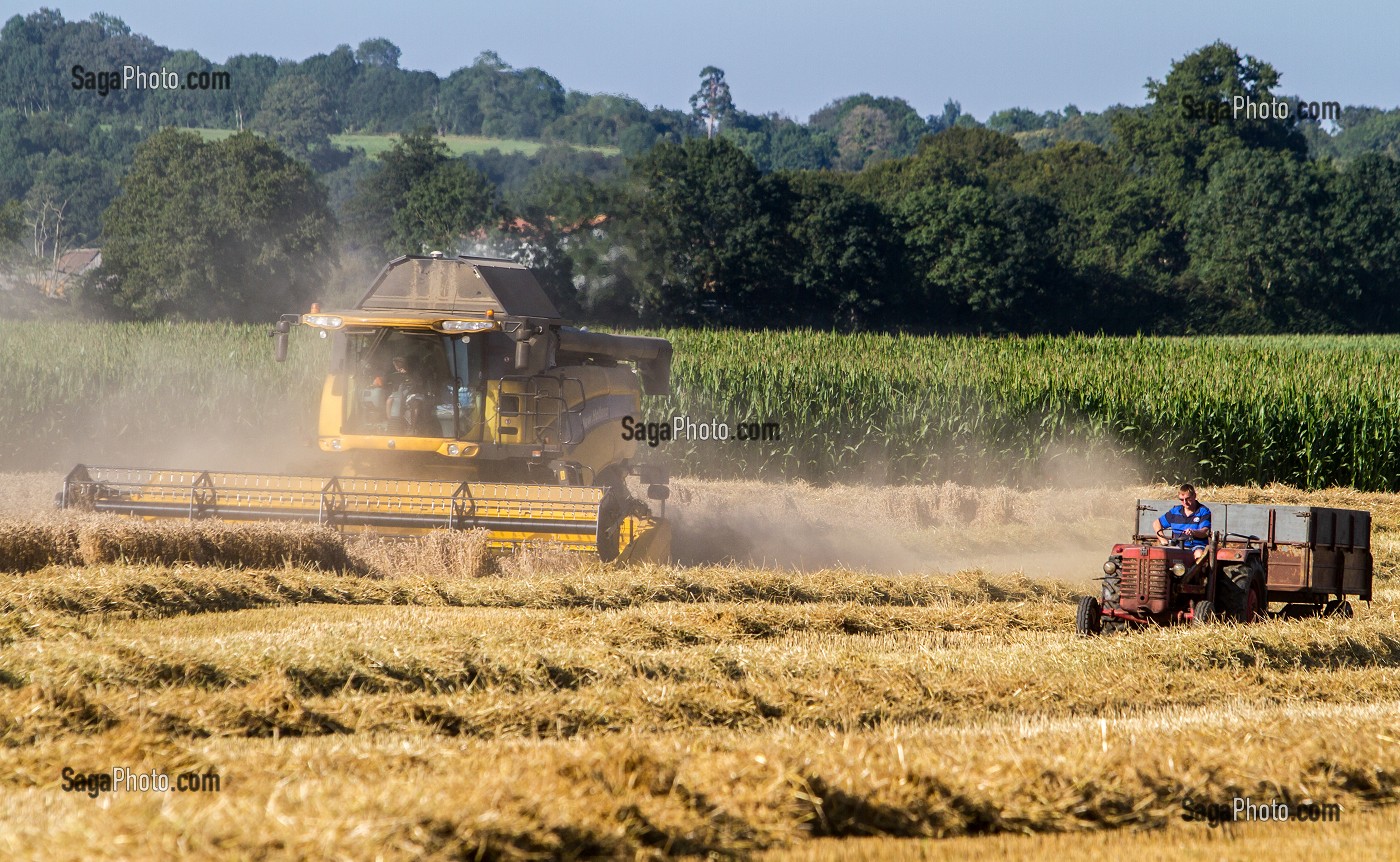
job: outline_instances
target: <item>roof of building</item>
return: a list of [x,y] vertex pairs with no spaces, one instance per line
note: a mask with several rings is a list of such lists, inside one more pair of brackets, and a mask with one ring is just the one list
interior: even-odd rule
[[54,270],[59,273],[67,275],[76,275],[82,273],[97,263],[101,253],[101,249],[91,248],[83,248],[70,251],[62,255],[55,264]]

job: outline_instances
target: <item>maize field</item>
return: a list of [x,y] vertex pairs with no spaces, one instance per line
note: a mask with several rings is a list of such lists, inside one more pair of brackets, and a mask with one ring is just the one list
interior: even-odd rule
[[[676,346],[672,396],[645,399],[642,420],[666,423],[679,414],[697,422],[777,422],[779,439],[747,442],[675,440],[652,452],[679,473],[714,479],[762,475],[824,484],[834,482],[1009,484],[1034,487],[1115,463],[1126,480],[1256,484],[1279,482],[1302,488],[1346,486],[1364,490],[1400,490],[1400,394],[1390,361],[1400,337],[1062,338],[989,338],[672,330],[659,332]],[[170,440],[188,441],[188,463],[200,464],[201,440],[310,445],[328,351],[310,332],[297,332],[287,364],[274,363],[264,327],[217,324],[69,324],[0,322],[0,354],[6,358],[0,400],[6,434],[0,440],[0,469],[63,469],[80,460],[97,463],[169,452]]]

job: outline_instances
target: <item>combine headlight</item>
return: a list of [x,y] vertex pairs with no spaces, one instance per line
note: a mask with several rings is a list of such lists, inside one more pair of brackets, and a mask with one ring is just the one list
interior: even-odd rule
[[450,456],[456,456],[460,454],[460,449],[458,445],[454,443],[455,444],[449,444],[447,448],[447,454]]
[[497,325],[494,321],[482,320],[442,320],[434,328],[446,333],[471,332],[478,332],[495,329]]
[[1172,573],[1178,577],[1184,576],[1187,567],[1181,562],[1177,562],[1172,567]]
[[330,448],[335,451],[341,451],[342,447],[341,439],[336,438],[331,440],[330,444]]
[[310,314],[302,316],[302,323],[317,327],[329,329],[337,329],[343,327],[343,318],[333,315]]
[[1104,563],[1102,569],[1106,575],[1114,575],[1118,570],[1118,565],[1115,561],[1110,559]]

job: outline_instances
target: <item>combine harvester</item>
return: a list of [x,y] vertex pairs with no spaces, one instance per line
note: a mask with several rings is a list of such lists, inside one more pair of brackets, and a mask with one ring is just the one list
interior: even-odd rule
[[[528,269],[508,260],[434,255],[400,257],[386,265],[354,310],[282,316],[273,331],[276,360],[285,361],[292,326],[309,326],[331,340],[332,356],[320,403],[319,447],[340,465],[330,477],[76,466],[65,480],[59,503],[64,507],[148,518],[298,521],[387,535],[418,535],[437,529],[485,529],[492,549],[505,550],[533,540],[555,542],[606,561],[664,560],[669,554],[669,526],[663,519],[668,477],[664,469],[633,464],[637,443],[623,438],[622,417],[639,415],[640,394],[668,395],[672,346],[665,339],[592,333],[568,326]],[[630,495],[626,481],[637,475],[661,511]]]

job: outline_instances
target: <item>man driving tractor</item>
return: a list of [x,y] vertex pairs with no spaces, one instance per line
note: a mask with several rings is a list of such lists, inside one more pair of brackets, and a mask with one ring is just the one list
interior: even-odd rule
[[1159,518],[1156,534],[1163,546],[1177,540],[1184,547],[1193,551],[1194,558],[1198,560],[1206,554],[1211,528],[1211,511],[1199,502],[1193,485],[1181,484],[1178,493],[1179,505],[1173,507]]

